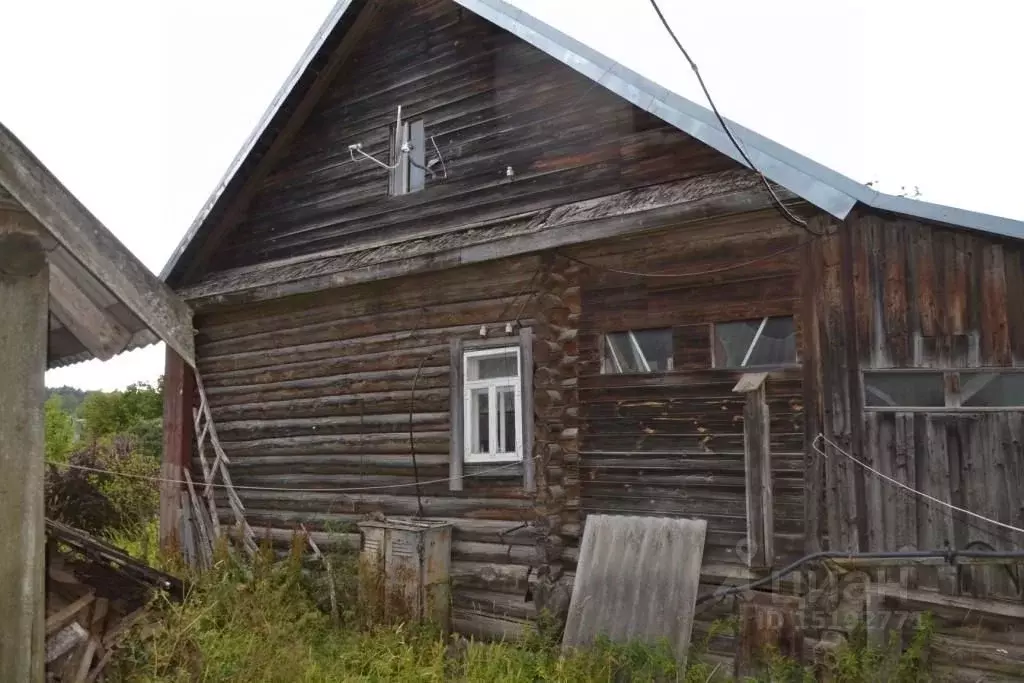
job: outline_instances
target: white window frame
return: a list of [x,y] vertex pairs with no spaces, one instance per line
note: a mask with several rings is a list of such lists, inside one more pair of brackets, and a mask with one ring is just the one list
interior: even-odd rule
[[[519,345],[510,345],[476,350],[464,350],[462,359],[463,395],[463,460],[467,463],[519,462],[523,460],[523,428],[522,355]],[[514,400],[515,450],[511,452],[497,451],[498,445],[499,420],[497,396],[498,388],[513,387]],[[474,380],[468,379],[470,363],[476,359],[514,354],[517,371],[517,376],[511,376]],[[474,390],[486,389],[488,397],[489,433],[488,442],[490,449],[487,453],[474,452],[472,448],[473,427],[477,422],[472,409],[472,398]]]

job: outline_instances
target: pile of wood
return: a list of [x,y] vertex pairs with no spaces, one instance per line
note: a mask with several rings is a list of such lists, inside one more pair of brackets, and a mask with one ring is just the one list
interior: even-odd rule
[[45,651],[47,680],[65,683],[83,683],[99,680],[117,644],[144,614],[151,599],[157,591],[165,591],[171,599],[181,599],[184,590],[180,580],[137,561],[119,550],[74,528],[47,519],[47,552],[46,647]]

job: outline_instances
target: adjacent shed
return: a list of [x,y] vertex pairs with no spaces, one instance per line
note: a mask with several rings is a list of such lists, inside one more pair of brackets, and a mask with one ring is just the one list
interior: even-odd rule
[[[648,515],[707,519],[702,587],[754,580],[815,551],[1020,550],[1024,541],[1024,465],[1020,421],[1024,411],[1023,223],[877,193],[739,126],[729,125],[757,169],[749,168],[712,113],[498,0],[345,0],[337,6],[163,272],[168,283],[195,308],[197,376],[238,496],[214,495],[215,517],[246,522],[280,540],[305,526],[323,543],[351,540],[330,531],[371,515],[428,517],[452,523],[453,625],[462,632],[491,638],[520,634],[559,586],[571,585],[587,515]],[[947,560],[872,571],[876,611],[940,614],[941,666],[1007,674],[1024,647],[1017,632],[1024,620],[1019,565],[959,566]],[[815,585],[799,573],[768,586],[772,609],[782,610],[799,657],[841,629],[836,585]],[[174,394],[167,404],[181,428],[168,434],[170,457],[188,470],[194,405]],[[731,597],[698,614],[695,634],[736,610],[760,624],[764,605]],[[755,650],[765,629],[744,628],[711,644],[722,658]]]
[[43,437],[42,412],[45,369],[93,358],[107,359],[124,350],[164,340],[187,363],[194,362],[190,308],[148,270],[48,171],[11,132],[0,124],[0,321],[0,365],[3,369],[0,398],[0,525],[6,532],[0,542],[0,611],[5,621],[0,633],[0,681],[43,681],[44,567]]

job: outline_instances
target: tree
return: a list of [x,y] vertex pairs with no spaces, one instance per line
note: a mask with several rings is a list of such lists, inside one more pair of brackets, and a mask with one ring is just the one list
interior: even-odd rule
[[133,433],[145,423],[162,417],[162,395],[159,382],[156,388],[146,383],[136,383],[128,387],[123,391],[109,392],[97,392],[89,394],[81,405],[80,412],[85,428],[85,435],[88,440],[94,440],[119,434]]
[[73,417],[63,409],[62,397],[54,394],[44,403],[45,456],[48,461],[65,462],[72,449],[75,437]]

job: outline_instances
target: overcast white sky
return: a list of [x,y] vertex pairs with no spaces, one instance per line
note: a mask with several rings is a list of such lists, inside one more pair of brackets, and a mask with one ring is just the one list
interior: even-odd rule
[[[916,0],[775,0],[659,0],[667,16],[700,68],[725,115],[861,182],[880,181],[883,191],[918,186],[927,200],[1024,220],[1019,162],[1024,156],[1022,74],[1024,5],[1013,0],[976,0],[972,3]],[[0,117],[101,220],[153,270],[158,272],[329,10],[335,0],[0,0],[4,37],[0,44],[0,63],[5,65],[0,95]],[[514,3],[651,78],[701,102],[693,75],[658,23],[648,0],[518,0]],[[150,347],[104,363],[93,362],[48,373],[47,384],[109,389],[154,379],[162,372],[162,347]]]

